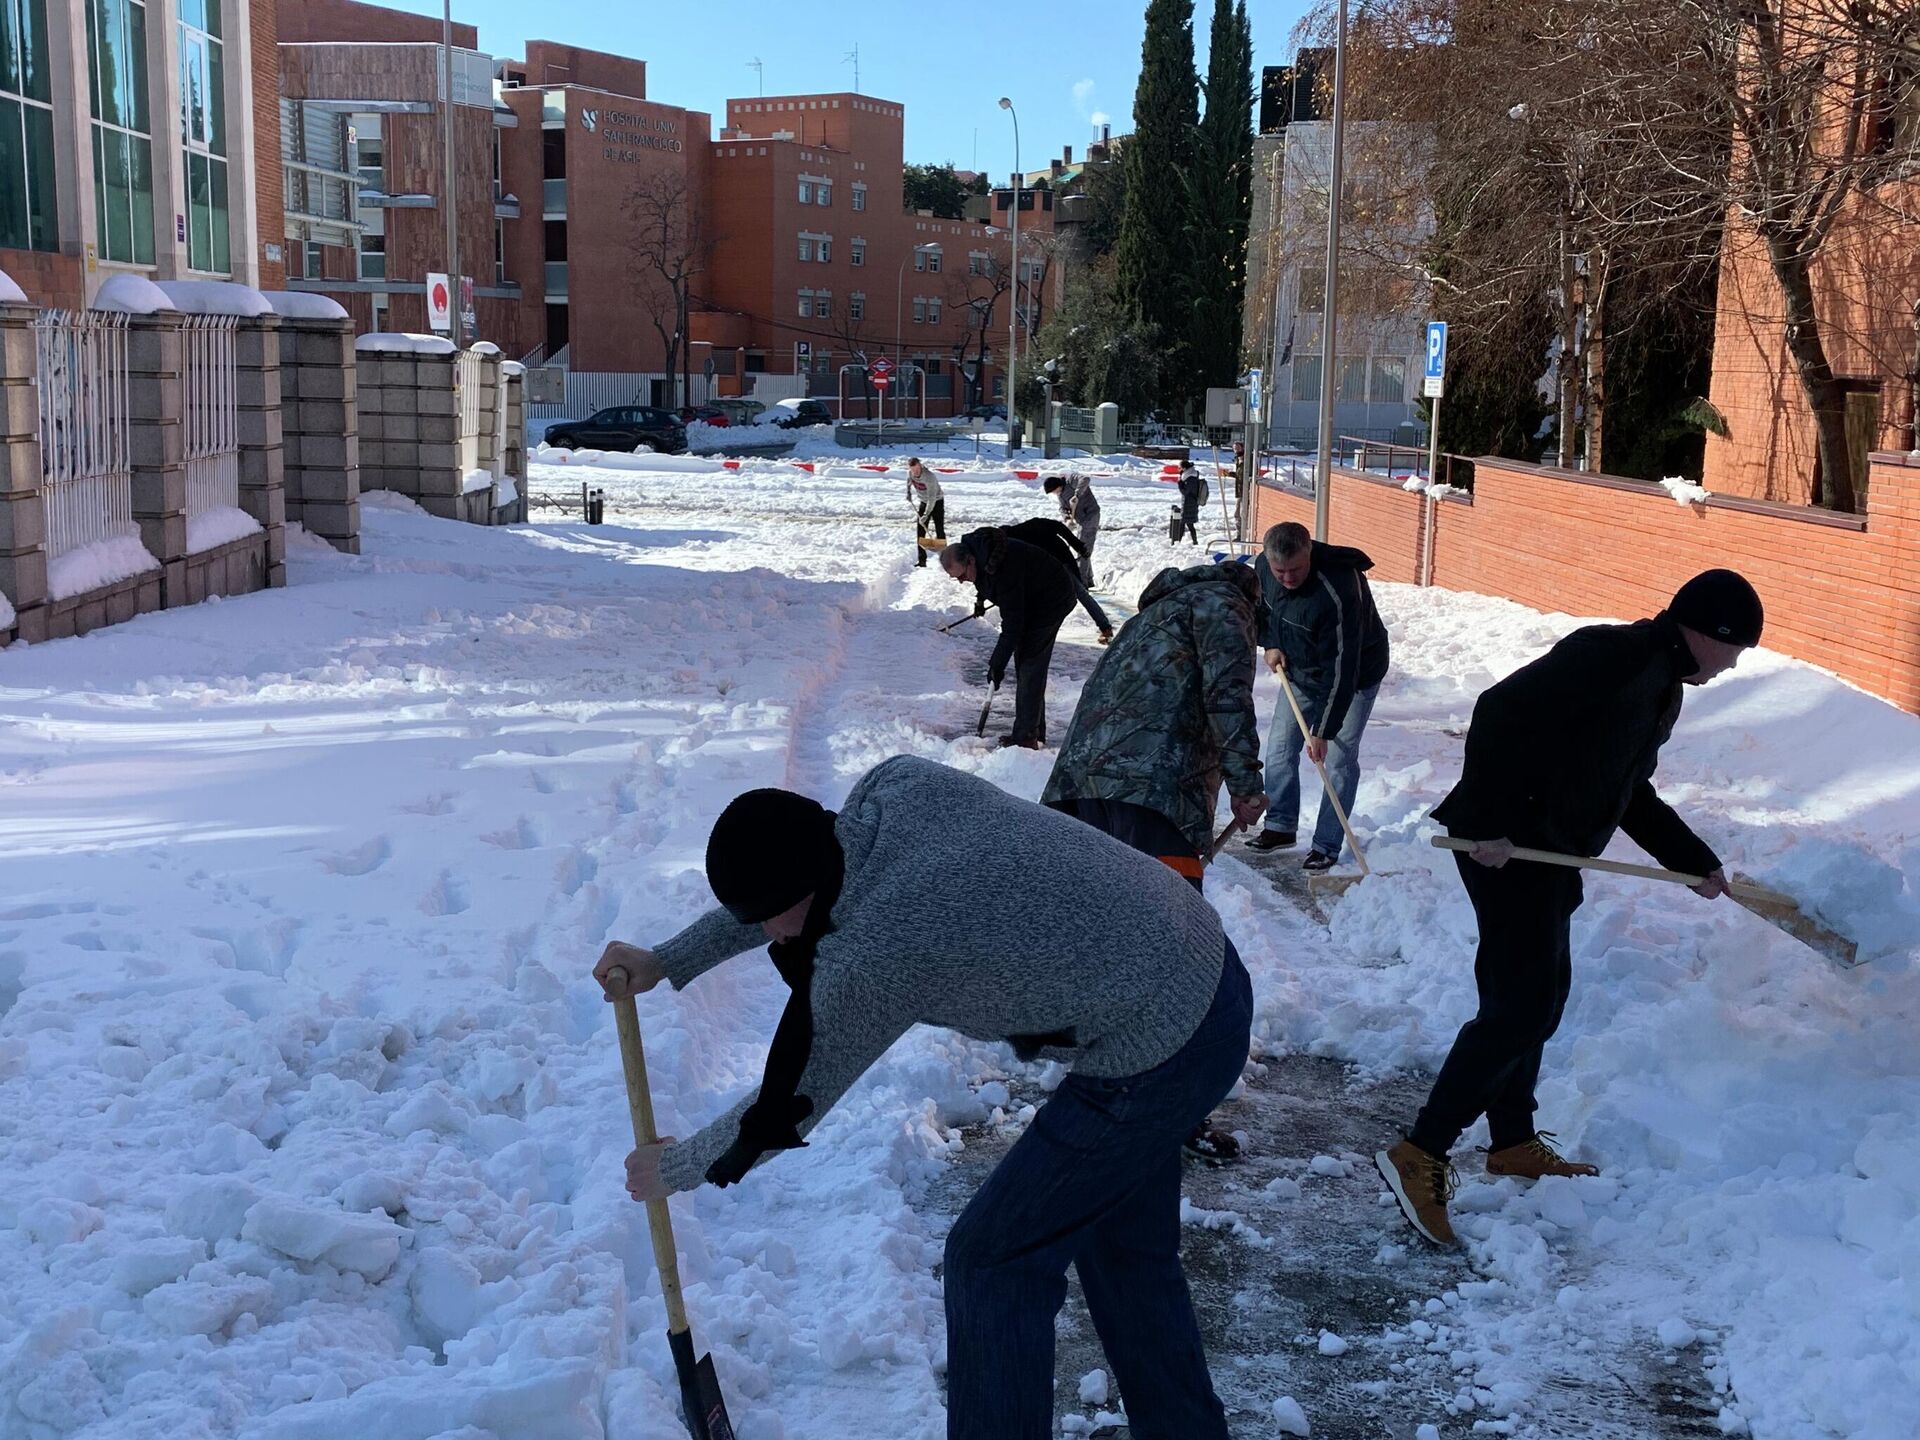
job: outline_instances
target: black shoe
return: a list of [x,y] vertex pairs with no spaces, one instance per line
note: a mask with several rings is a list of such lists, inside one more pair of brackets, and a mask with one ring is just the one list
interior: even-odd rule
[[1264,829],[1247,842],[1248,848],[1259,852],[1263,852],[1294,847],[1297,842],[1296,832]]
[[1302,861],[1302,870],[1311,873],[1320,873],[1332,870],[1337,863],[1337,856],[1315,849]]
[[1238,1160],[1241,1156],[1241,1145],[1230,1133],[1210,1128],[1206,1121],[1202,1121],[1187,1137],[1183,1143],[1183,1149],[1188,1154],[1211,1165],[1224,1165]]

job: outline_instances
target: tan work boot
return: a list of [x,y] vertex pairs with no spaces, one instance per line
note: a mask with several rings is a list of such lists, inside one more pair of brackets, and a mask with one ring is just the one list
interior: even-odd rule
[[1445,1209],[1455,1190],[1458,1178],[1448,1160],[1431,1154],[1405,1139],[1374,1156],[1377,1168],[1394,1195],[1404,1215],[1417,1231],[1435,1244],[1451,1247],[1459,1244]]
[[1593,1177],[1601,1174],[1597,1166],[1565,1159],[1550,1142],[1555,1138],[1553,1132],[1538,1132],[1533,1138],[1520,1144],[1487,1153],[1485,1169],[1489,1175],[1504,1176],[1534,1180],[1547,1176],[1578,1177]]

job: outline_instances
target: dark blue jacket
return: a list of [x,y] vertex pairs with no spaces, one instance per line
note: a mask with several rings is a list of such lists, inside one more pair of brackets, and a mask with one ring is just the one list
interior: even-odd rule
[[1373,567],[1370,558],[1358,549],[1313,542],[1310,576],[1299,589],[1288,591],[1272,573],[1263,554],[1254,561],[1265,609],[1260,640],[1262,647],[1280,650],[1285,660],[1288,676],[1312,734],[1330,738],[1338,733],[1356,693],[1380,684],[1389,669],[1389,640],[1363,572]]

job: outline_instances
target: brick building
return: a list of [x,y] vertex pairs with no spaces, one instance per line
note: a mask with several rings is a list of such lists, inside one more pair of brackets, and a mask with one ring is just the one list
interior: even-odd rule
[[[1006,323],[1007,235],[993,224],[903,212],[903,110],[897,103],[849,92],[729,100],[716,139],[711,115],[650,98],[646,62],[550,41],[529,41],[523,58],[496,59],[481,52],[472,26],[453,27],[461,267],[475,282],[478,334],[514,356],[583,373],[649,377],[649,399],[669,401],[663,370],[679,318],[679,300],[657,261],[685,271],[688,345],[681,348],[691,395],[747,393],[754,374],[805,375],[782,388],[837,398],[844,365],[885,352],[924,375],[928,414],[943,414],[999,389]],[[280,0],[280,107],[291,284],[340,299],[361,329],[425,329],[424,274],[447,269],[442,175],[439,22],[348,0]],[[848,374],[849,413],[867,413],[859,375]],[[1038,238],[1026,258],[1043,261]]]
[[259,171],[278,188],[277,137],[261,135],[255,102],[261,77],[272,73],[271,15],[265,42],[255,26],[271,0],[0,0],[0,266],[40,305],[80,307],[113,272],[130,272],[156,279],[217,278],[273,287],[280,279],[277,217],[260,224],[262,202],[278,203]]

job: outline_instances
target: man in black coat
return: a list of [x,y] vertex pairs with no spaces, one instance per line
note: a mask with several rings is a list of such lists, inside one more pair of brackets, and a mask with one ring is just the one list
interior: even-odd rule
[[[1043,517],[1035,517],[1010,526],[1000,527],[983,527],[975,533],[985,536],[1004,535],[1055,557],[1067,571],[1078,601],[1095,625],[1102,645],[1110,643],[1114,632],[1107,615],[1080,578],[1079,563],[1088,552],[1077,536],[1061,522]],[[986,601],[977,596],[974,614],[977,618],[985,613]]]
[[1600,855],[1619,828],[1665,867],[1704,878],[1695,890],[1709,900],[1726,892],[1720,859],[1655,792],[1650,779],[1679,715],[1686,685],[1701,685],[1730,669],[1760,639],[1765,613],[1753,586],[1733,571],[1713,569],[1685,583],[1661,615],[1630,625],[1596,625],[1575,631],[1543,656],[1484,692],[1474,709],[1461,780],[1433,813],[1454,836],[1479,842],[1455,859],[1478,921],[1478,1013],[1461,1031],[1409,1136],[1375,1158],[1410,1223],[1436,1244],[1456,1243],[1445,1205],[1454,1185],[1447,1152],[1480,1114],[1489,1119],[1488,1173],[1524,1177],[1597,1175],[1596,1167],[1563,1159],[1534,1127],[1535,1091],[1544,1045],[1558,1027],[1571,984],[1569,922],[1583,895],[1580,870],[1511,859],[1515,845],[1586,857]]
[[[1178,488],[1181,497],[1180,512],[1182,530],[1192,544],[1197,545],[1197,522],[1207,494],[1207,485],[1190,457],[1183,465],[1179,475]],[[1171,539],[1177,544],[1182,532],[1176,532]]]
[[[1303,525],[1290,522],[1270,527],[1254,565],[1266,611],[1261,640],[1269,667],[1284,674],[1308,724],[1304,734],[1283,694],[1276,708],[1265,760],[1265,782],[1269,805],[1264,829],[1249,844],[1264,852],[1294,845],[1301,801],[1299,760],[1302,748],[1325,767],[1342,807],[1351,815],[1358,787],[1360,742],[1389,664],[1389,640],[1364,573],[1373,563],[1361,550],[1315,542]],[[1310,872],[1330,870],[1342,852],[1344,837],[1337,810],[1322,796],[1312,846],[1302,866]]]
[[1001,633],[989,663],[989,680],[996,689],[1004,678],[1009,657],[1015,662],[1016,689],[1014,726],[1010,735],[1001,738],[1001,746],[1043,747],[1046,733],[1045,694],[1052,653],[1059,629],[1075,604],[1076,593],[1061,564],[1051,555],[1002,533],[974,531],[941,552],[942,567],[955,579],[975,585],[980,600],[997,605],[1002,615]]

